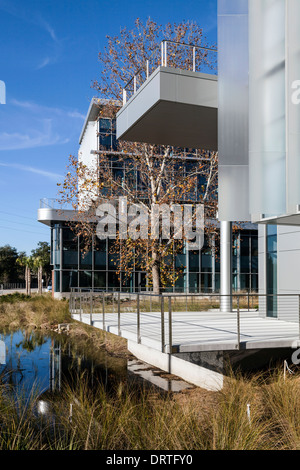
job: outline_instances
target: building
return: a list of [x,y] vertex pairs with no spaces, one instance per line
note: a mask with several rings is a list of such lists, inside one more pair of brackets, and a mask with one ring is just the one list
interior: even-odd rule
[[[260,311],[267,316],[292,321],[298,316],[298,305],[290,306],[285,295],[300,292],[299,246],[300,242],[299,192],[300,128],[299,84],[300,72],[299,52],[300,48],[300,3],[296,0],[244,0],[228,2],[219,0],[219,45],[220,57],[219,78],[221,125],[219,137],[220,167],[220,220],[249,220],[259,224],[259,292],[270,296],[260,302]],[[228,58],[228,53],[237,58],[234,68]],[[237,145],[233,147],[228,139],[228,135],[234,136]],[[230,113],[231,119],[226,121],[221,118]]]
[[[278,357],[291,360],[293,350],[299,347],[300,256],[300,194],[299,190],[300,152],[300,102],[299,98],[300,74],[300,4],[298,0],[218,0],[218,77],[202,73],[194,69],[186,71],[168,66],[168,40],[161,41],[162,63],[127,101],[125,85],[123,106],[117,114],[117,138],[120,139],[219,150],[219,218],[221,237],[220,280],[221,306],[215,324],[209,322],[213,316],[209,311],[204,319],[198,311],[198,333],[185,338],[184,332],[178,333],[175,358],[173,363],[173,342],[169,341],[168,360],[154,343],[147,350],[147,341],[138,336],[130,344],[130,350],[140,358],[148,357],[152,364],[162,363],[165,370],[171,371],[178,367],[183,375],[185,365],[177,363],[177,359],[198,365],[189,376],[192,382],[198,373],[205,380],[211,371],[216,372],[217,361],[227,359],[234,365],[242,358],[256,366]],[[259,311],[244,315],[243,345],[240,341],[240,308],[232,305],[232,223],[237,220],[243,223],[249,221],[259,225],[258,251],[259,283]],[[228,331],[239,338],[236,344],[228,338]],[[186,125],[179,125],[184,108]],[[191,54],[195,54],[195,46],[190,45]],[[218,373],[224,374],[224,368],[220,367]],[[169,331],[175,324],[169,323]]]
[[[219,220],[228,241],[231,237],[231,221],[251,221],[259,226],[259,293],[271,295],[267,301],[261,300],[261,313],[270,316],[284,315],[284,310],[280,312],[282,301],[272,300],[271,296],[298,292],[300,288],[300,265],[294,261],[299,257],[298,227],[300,222],[299,162],[300,156],[300,102],[299,98],[300,74],[299,56],[300,44],[300,5],[298,0],[218,0],[218,77],[192,71],[184,71],[168,67],[166,52],[163,57],[162,64],[117,114],[117,137],[121,139],[134,138],[147,138],[144,122],[151,128],[150,138],[156,137],[158,143],[164,139],[163,132],[157,133],[156,115],[161,107],[165,115],[170,112],[174,126],[164,132],[170,144],[176,141],[178,145],[187,146],[190,140],[198,147],[215,145],[219,153]],[[229,298],[231,292],[229,242],[222,261],[221,292]],[[194,120],[194,133],[187,128],[178,129],[179,110],[184,107],[189,120]],[[205,129],[212,138],[208,142],[203,134],[196,133],[199,128]],[[278,237],[278,245],[269,246],[268,242]],[[229,304],[224,306],[224,311],[232,309]],[[294,320],[299,311],[294,309]],[[163,50],[167,49],[165,40]]]
[[[112,242],[108,239],[100,240],[95,235],[90,253],[82,254],[82,240],[74,235],[68,223],[76,217],[76,212],[64,210],[51,206],[51,201],[42,200],[38,216],[39,221],[48,224],[51,230],[51,263],[53,267],[53,289],[55,297],[67,296],[72,287],[102,289],[106,291],[115,291],[132,292],[145,291],[149,289],[146,273],[141,271],[137,268],[129,278],[125,273],[121,273],[120,280],[117,274],[117,255],[110,254],[110,246]],[[99,115],[99,106],[105,106],[105,100],[92,99],[79,140],[79,147],[78,158],[85,165],[90,168],[96,167],[99,153],[110,151],[110,164],[116,177],[127,179],[126,167],[128,156],[124,156],[121,160],[117,154],[117,146],[115,121],[103,114]],[[219,256],[215,256],[211,247],[206,239],[203,249],[191,252],[184,250],[176,256],[173,269],[183,269],[183,273],[174,286],[165,290],[176,292],[199,293],[220,292],[220,267]],[[258,288],[258,247],[257,228],[255,224],[245,223],[242,230],[237,230],[234,236],[233,247],[232,282],[234,291],[248,291],[255,292]],[[138,175],[131,176],[130,184],[138,189]],[[189,153],[187,157],[188,164],[192,164],[194,156]],[[82,202],[91,196],[82,191]],[[199,181],[199,189],[203,185],[203,181]]]

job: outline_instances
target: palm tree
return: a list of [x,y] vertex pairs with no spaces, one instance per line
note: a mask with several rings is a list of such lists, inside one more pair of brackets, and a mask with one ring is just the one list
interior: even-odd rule
[[31,271],[33,267],[34,261],[32,257],[32,256],[27,257],[29,256],[22,255],[22,256],[17,258],[17,263],[21,266],[25,267],[25,279],[26,291],[26,295],[31,295]]

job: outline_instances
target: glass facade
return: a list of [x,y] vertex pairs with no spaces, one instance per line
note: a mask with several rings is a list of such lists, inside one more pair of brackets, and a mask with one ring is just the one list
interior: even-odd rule
[[98,121],[99,148],[99,149],[104,151],[108,150],[115,151],[117,150],[116,131],[116,120],[108,118],[100,118]]
[[[118,255],[110,253],[111,240],[100,240],[95,236],[91,250],[86,253],[83,252],[80,237],[75,236],[71,229],[63,223],[54,223],[51,228],[51,238],[52,242],[51,255],[54,262],[53,266],[54,272],[54,291],[62,293],[70,291],[71,287],[82,287],[129,292],[144,291],[148,290],[146,273],[141,271],[137,268],[129,275],[121,271],[120,280],[117,272],[118,268]],[[218,292],[220,288],[220,263],[218,254],[214,255],[214,244],[209,245],[206,239],[202,251],[187,251],[183,249],[181,253],[177,253],[172,264],[172,269],[183,271],[175,285],[165,290],[175,292],[204,293]],[[257,230],[242,230],[235,234],[233,250],[233,291],[257,291],[258,279]]]
[[[135,264],[131,273],[119,272],[118,254],[112,254],[110,248],[111,240],[100,240],[95,234],[91,248],[86,254],[81,236],[76,236],[66,222],[53,223],[51,229],[51,258],[53,263],[54,277],[54,291],[58,293],[68,293],[72,287],[81,287],[129,292],[143,291],[148,290],[147,274]],[[170,269],[178,271],[179,275],[175,285],[164,289],[169,292],[206,293],[218,292],[220,288],[220,264],[217,243],[214,238],[210,244],[206,239],[201,251],[187,251],[184,246],[182,251],[174,253],[170,260]],[[118,181],[121,195],[123,186],[130,187],[131,193],[135,193],[137,198],[149,200],[149,192],[150,185],[146,173],[141,174],[133,159],[129,156],[118,151],[117,145],[115,120],[102,117],[98,119],[98,130],[99,170],[101,179],[101,164],[105,175],[108,170],[114,181]],[[199,160],[201,164],[201,171],[197,176],[197,180],[189,192],[183,191],[178,196],[182,204],[199,202],[206,189],[207,175],[210,169],[209,154],[204,155],[207,159],[198,160],[204,153],[199,154],[196,149],[178,148],[173,150],[173,155],[165,169],[167,176],[167,181],[175,181],[179,174],[188,180],[191,174],[196,174],[195,169],[199,169]],[[256,227],[251,230],[238,232],[233,251],[234,262],[233,279],[233,287],[234,291],[245,290],[257,291],[257,231]],[[116,188],[112,188],[109,179],[106,185],[102,178],[101,196],[116,196]],[[157,146],[158,159],[160,148]]]
[[267,317],[277,317],[277,257],[277,226],[268,225],[266,228],[266,280],[267,306]]
[[[115,154],[106,154],[104,159],[99,159],[100,175],[101,179],[101,173],[105,174],[109,171],[110,176],[114,181],[118,182],[120,187],[118,195],[122,195],[122,187],[130,187],[132,193],[134,193],[137,197],[146,199],[151,195],[147,193],[150,191],[150,183],[147,179],[147,174],[141,175],[141,171],[136,166],[135,161],[121,153]],[[188,176],[194,174],[196,169],[201,172],[197,176],[197,181],[194,187],[189,191],[185,191],[181,196],[181,202],[193,202],[200,201],[203,194],[206,189],[206,176],[209,172],[209,163],[201,159],[201,170],[199,170],[199,156],[196,154],[190,154],[186,153],[187,149],[182,149],[183,153],[179,158],[174,151],[173,159],[169,161],[165,172],[168,173],[168,181],[175,181],[178,176],[184,180],[190,177]],[[117,191],[116,187],[112,188],[109,182],[102,181],[101,194],[107,197],[111,195],[117,196]],[[184,155],[190,155],[187,157]]]

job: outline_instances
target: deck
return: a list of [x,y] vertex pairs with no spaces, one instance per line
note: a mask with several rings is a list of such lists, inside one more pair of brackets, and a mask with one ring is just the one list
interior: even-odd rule
[[288,322],[272,318],[264,318],[256,311],[240,311],[240,321],[237,323],[237,312],[223,313],[214,309],[206,312],[172,312],[171,332],[169,328],[169,319],[167,313],[162,323],[160,312],[142,312],[138,322],[136,312],[129,312],[123,313],[118,320],[118,313],[105,313],[104,318],[102,313],[85,314],[73,313],[72,318],[95,327],[159,351],[170,353],[175,353],[248,349],[287,348],[296,348],[300,346],[299,335],[299,324],[295,322]]

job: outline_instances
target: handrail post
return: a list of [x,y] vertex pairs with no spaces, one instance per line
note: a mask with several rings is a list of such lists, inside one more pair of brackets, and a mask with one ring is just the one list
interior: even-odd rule
[[165,58],[164,62],[164,66],[167,67],[167,41],[165,41],[165,47],[164,56],[165,54],[164,60]]
[[134,93],[136,93],[137,89],[137,84],[136,75],[134,75]]
[[[168,311],[169,329],[169,361],[171,360],[170,357],[172,354],[173,349],[172,344],[172,311],[171,296],[169,296],[168,299]],[[169,364],[169,367],[171,373],[171,364]]]
[[162,41],[161,44],[161,66],[164,66],[164,41]]
[[120,319],[121,321],[120,316],[120,292],[118,292],[118,335],[121,336],[121,324]]
[[105,332],[105,294],[103,291],[102,296],[102,305],[103,321],[103,329]]
[[123,106],[126,104],[127,100],[127,92],[125,88],[123,88]]
[[149,76],[149,61],[147,58],[146,63],[146,77],[148,80]]
[[91,290],[90,295],[90,325],[92,325],[92,321],[93,309],[93,293]]
[[80,292],[79,296],[80,294],[80,322],[82,322],[82,292]]
[[250,289],[248,289],[248,313],[250,310]]
[[239,294],[237,297],[237,347],[239,351],[240,349],[240,315]]
[[160,295],[161,305],[161,348],[162,352],[165,352],[165,330],[164,313],[164,298],[162,294]]
[[137,342],[139,345],[141,341],[140,332],[140,296],[138,292],[137,297]]
[[197,71],[196,70],[196,49],[194,45],[193,50],[193,72]]
[[72,299],[73,301],[72,296],[72,289],[71,287],[69,302],[69,311],[71,314],[72,316]]

